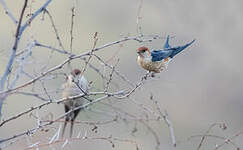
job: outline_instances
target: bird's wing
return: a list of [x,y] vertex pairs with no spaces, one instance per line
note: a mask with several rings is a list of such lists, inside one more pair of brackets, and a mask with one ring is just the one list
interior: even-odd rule
[[82,89],[86,92],[88,92],[88,82],[84,76],[82,76],[80,81],[79,82],[80,85]]
[[160,61],[170,56],[173,52],[173,50],[165,50],[167,51],[163,50],[153,50],[151,53],[152,58],[152,62],[159,61]]
[[163,50],[154,50],[151,52],[152,60],[153,62],[158,61],[160,61],[168,57],[172,58],[179,53],[192,44],[195,40],[191,41],[191,42],[186,44],[182,46],[172,47],[169,45],[169,36],[168,36]]

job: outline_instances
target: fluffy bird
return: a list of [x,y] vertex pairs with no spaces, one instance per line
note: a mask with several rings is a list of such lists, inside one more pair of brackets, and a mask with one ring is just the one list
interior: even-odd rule
[[[62,86],[63,86],[62,98],[65,98],[82,94],[83,93],[87,93],[88,91],[88,82],[83,75],[82,75],[80,70],[79,69],[75,69],[71,72],[70,76],[69,74],[66,81]],[[76,107],[83,105],[85,101],[85,97],[83,97],[73,100],[68,100],[64,102],[64,105],[65,113],[71,110]],[[67,123],[67,122],[71,121],[70,133],[70,137],[72,136],[74,121],[81,109],[78,109],[65,116],[65,120],[62,132],[62,137],[63,137]]]
[[182,46],[172,47],[169,44],[169,37],[168,35],[166,41],[162,50],[156,50],[150,51],[149,48],[145,47],[144,46],[137,49],[138,57],[138,59],[137,60],[139,65],[146,70],[150,71],[148,72],[158,73],[166,69],[169,63],[175,55],[176,55],[192,44],[195,40],[194,40],[189,43]]

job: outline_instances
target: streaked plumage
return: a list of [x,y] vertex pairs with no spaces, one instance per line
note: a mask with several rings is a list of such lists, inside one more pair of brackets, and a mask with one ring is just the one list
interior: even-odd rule
[[162,50],[153,50],[151,53],[150,50],[146,47],[142,47],[138,48],[137,53],[139,54],[137,60],[139,65],[146,70],[149,70],[147,71],[158,73],[167,68],[167,67],[169,63],[175,55],[176,55],[192,44],[195,40],[194,40],[189,43],[182,46],[172,47],[169,44],[169,35],[166,40],[165,44]]
[[[88,91],[88,82],[85,78],[85,77],[81,75],[81,71],[77,69],[74,69],[68,77],[66,83],[62,84],[63,88],[62,97],[65,98],[73,96],[82,94],[83,92],[87,93]],[[85,98],[80,98],[78,99],[72,100],[68,100],[64,102],[64,106],[65,112],[67,112],[74,108],[84,104],[85,100]],[[80,111],[80,109],[74,111],[65,117],[65,120],[63,128],[62,135],[63,136],[65,131],[66,125],[68,121],[71,121],[70,133],[70,137],[72,136],[73,126],[75,118],[76,118]]]

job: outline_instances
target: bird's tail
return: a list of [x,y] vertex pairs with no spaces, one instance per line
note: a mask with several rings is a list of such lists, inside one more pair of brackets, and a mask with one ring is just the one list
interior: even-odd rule
[[[66,126],[70,119],[70,117],[68,114],[66,117],[65,115],[65,119],[62,131],[62,139],[64,136]],[[64,105],[65,114],[66,113],[71,109],[66,105]]]
[[174,47],[167,49],[169,50],[173,50],[172,54],[169,56],[172,58],[179,53],[192,44],[195,40],[195,39],[191,41],[191,42],[186,44],[182,46]]
[[169,40],[170,36],[168,35],[166,39],[166,41],[163,48],[166,49],[172,48],[171,47],[169,44]]
[[69,117],[66,117],[65,120],[62,131],[62,139],[64,136],[66,126],[69,121]]

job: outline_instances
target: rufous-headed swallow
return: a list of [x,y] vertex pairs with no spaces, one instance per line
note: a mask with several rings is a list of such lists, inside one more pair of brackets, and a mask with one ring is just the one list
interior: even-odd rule
[[[74,69],[71,73],[71,74],[67,76],[67,80],[66,81],[63,85],[62,98],[67,98],[72,96],[76,96],[82,94],[84,94],[88,92],[88,82],[83,75],[82,75],[80,70],[78,69]],[[80,97],[80,98],[73,100],[69,99],[71,100],[64,101],[64,105],[65,113],[69,112],[71,110],[76,107],[83,105],[85,101],[85,99],[84,97]],[[71,121],[70,133],[70,137],[72,136],[74,121],[81,109],[79,109],[72,112],[65,116],[65,120],[62,132],[62,137],[63,137],[67,123],[67,122]]]
[[176,55],[192,44],[195,40],[193,40],[189,43],[182,46],[173,47],[169,45],[169,37],[168,35],[166,41],[162,50],[154,50],[150,51],[149,48],[148,48],[144,46],[137,49],[138,56],[137,61],[140,66],[146,70],[150,71],[148,72],[158,73],[166,69],[169,63],[173,58]]

